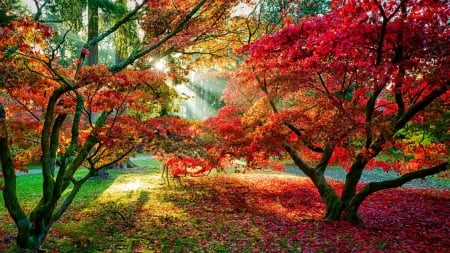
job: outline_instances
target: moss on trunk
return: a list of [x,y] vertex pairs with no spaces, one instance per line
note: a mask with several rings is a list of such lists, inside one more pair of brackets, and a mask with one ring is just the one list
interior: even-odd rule
[[320,195],[326,206],[325,219],[329,221],[336,221],[340,219],[342,208],[342,202],[340,198],[336,193],[334,189],[327,183],[323,174],[315,175],[312,179],[318,190]]
[[20,252],[36,252],[38,251],[46,236],[46,232],[39,232],[33,231],[33,228],[23,228],[21,229],[19,228],[17,240],[16,239],[18,249],[16,249]]

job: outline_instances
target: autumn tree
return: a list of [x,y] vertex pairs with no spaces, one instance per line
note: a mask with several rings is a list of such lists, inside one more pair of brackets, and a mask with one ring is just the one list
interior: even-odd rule
[[237,62],[242,58],[234,53],[235,50],[252,42],[260,38],[265,35],[274,33],[282,29],[285,24],[298,22],[303,16],[322,14],[330,10],[330,0],[310,0],[306,1],[288,0],[261,0],[259,1],[243,1],[233,9],[230,17],[226,20],[225,25],[217,22],[220,17],[216,19],[206,19],[202,22],[206,27],[210,27],[208,33],[200,34],[196,37],[192,38],[191,46],[174,50],[182,55],[179,59],[188,63],[189,68],[200,66],[211,66],[211,60],[213,63],[212,67],[221,70],[228,70],[235,67]]
[[[52,225],[67,209],[84,183],[99,169],[126,158],[134,148],[144,142],[150,142],[154,136],[149,130],[157,125],[145,124],[155,111],[167,102],[168,87],[166,80],[172,78],[169,74],[156,71],[148,63],[171,48],[189,46],[191,42],[190,37],[209,31],[200,22],[217,13],[228,13],[235,1],[183,0],[174,12],[170,11],[175,1],[143,1],[133,9],[125,13],[110,27],[99,32],[99,35],[88,40],[80,51],[71,53],[79,55],[79,59],[68,65],[61,65],[59,51],[69,39],[68,31],[60,31],[59,40],[55,30],[42,23],[25,17],[0,28],[0,87],[2,96],[0,100],[0,152],[3,180],[3,197],[8,211],[18,229],[17,246],[22,249],[37,250],[43,242]],[[113,65],[96,65],[88,66],[84,64],[90,52],[89,48],[110,36],[122,26],[135,19],[139,20],[145,33],[152,35],[146,37],[139,49],[123,57],[122,61]],[[29,211],[22,208],[17,195],[15,170],[35,158],[40,160],[42,167],[42,195],[36,206]],[[88,167],[88,172],[83,178],[75,178],[74,174],[82,166]],[[14,143],[22,143],[15,154],[11,149]],[[150,25],[162,21],[160,29]],[[97,113],[97,117],[92,117],[92,113]]]
[[170,67],[174,66],[179,69],[178,73],[188,73],[192,74],[189,79],[177,79],[185,84],[190,94],[196,94],[187,103],[185,117],[203,119],[216,113],[217,109],[224,105],[219,99],[223,88],[223,83],[229,78],[224,74],[242,61],[242,57],[234,53],[236,49],[248,44],[267,34],[271,34],[280,30],[285,24],[295,22],[307,15],[315,15],[329,11],[329,0],[304,1],[288,0],[262,0],[260,1],[244,1],[232,9],[230,18],[227,18],[225,23],[220,23],[215,19],[205,20],[201,23],[210,28],[208,32],[192,38],[192,42],[189,47],[181,48],[173,48],[176,57],[166,56],[165,60]]
[[[248,58],[235,72],[224,93],[224,99],[227,104],[209,123],[222,139],[230,154],[255,160],[254,153],[263,154],[259,158],[263,163],[281,151],[287,153],[298,168],[310,178],[316,187],[326,206],[325,219],[330,220],[344,219],[357,223],[359,219],[357,212],[359,207],[370,194],[382,190],[398,187],[409,181],[438,173],[449,169],[448,156],[448,138],[439,138],[435,131],[443,132],[442,136],[448,136],[449,123],[450,49],[448,42],[450,9],[447,1],[412,0],[392,1],[364,1],[354,0],[338,6],[327,15],[305,18],[297,24],[287,26],[280,32],[264,37],[242,49]],[[397,179],[360,184],[362,171],[377,167],[402,173]],[[339,165],[347,171],[345,184],[341,194],[329,184],[324,175],[328,165]]]
[[[1,46],[10,47],[17,43],[21,45],[10,55],[3,54],[2,79],[2,91],[9,95],[2,98],[1,109],[2,122],[1,157],[4,180],[3,196],[6,206],[18,229],[17,243],[20,248],[37,249],[43,241],[52,224],[64,213],[83,184],[99,169],[122,159],[133,150],[133,144],[138,141],[131,121],[123,118],[121,110],[138,106],[134,101],[153,98],[134,92],[142,83],[162,84],[158,75],[151,72],[147,75],[140,70],[138,79],[136,72],[127,71],[116,74],[112,73],[104,66],[98,66],[64,69],[54,63],[52,58],[33,48],[38,45],[45,46],[52,33],[50,28],[30,20],[14,22],[2,29],[8,36],[7,44]],[[35,158],[40,159],[43,180],[42,197],[34,209],[28,214],[20,207],[16,194],[15,169]],[[27,148],[15,153],[10,151],[10,141],[23,142],[32,142]],[[74,179],[75,172],[86,163],[90,164],[88,173],[81,179]],[[68,186],[73,186],[68,195],[61,199]],[[93,122],[90,113],[99,113],[99,117]],[[105,156],[105,151],[115,150],[112,156]],[[15,135],[23,131],[25,135]],[[11,133],[15,134],[9,139]]]

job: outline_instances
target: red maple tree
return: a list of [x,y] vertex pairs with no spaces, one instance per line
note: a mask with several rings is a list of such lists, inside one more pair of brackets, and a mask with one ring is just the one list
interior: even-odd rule
[[[193,37],[204,35],[213,27],[222,25],[236,0],[215,1],[201,0],[184,1],[179,3],[172,1],[154,1],[144,0],[96,37],[90,38],[79,52],[70,52],[80,57],[69,66],[62,65],[59,52],[69,39],[68,30],[60,38],[51,27],[28,18],[16,20],[0,28],[0,130],[0,156],[4,186],[2,191],[6,207],[18,230],[17,244],[20,249],[37,250],[43,242],[52,225],[67,209],[82,186],[98,170],[125,159],[136,148],[153,142],[153,138],[164,138],[164,135],[154,135],[149,129],[157,129],[171,119],[165,117],[155,122],[147,119],[171,101],[175,94],[165,82],[166,78],[177,78],[150,69],[149,62],[156,60],[192,45]],[[136,19],[140,20],[145,34],[141,47],[115,64],[85,66],[84,62],[89,53],[90,48],[111,35],[128,22]],[[30,212],[21,207],[17,195],[15,169],[33,160],[40,160],[43,180],[42,197]],[[75,174],[82,165],[88,167],[88,172],[83,178],[74,178]],[[48,7],[49,1],[41,2],[35,1],[40,16],[44,7]],[[211,16],[217,17],[212,25],[202,24]],[[145,26],[159,21],[158,27]],[[67,189],[69,194],[63,194]]]
[[[264,37],[242,49],[247,56],[246,62],[235,71],[224,93],[224,99],[227,104],[216,117],[207,121],[224,141],[225,152],[254,161],[255,153],[263,154],[258,159],[265,162],[281,151],[285,151],[296,165],[313,181],[326,205],[325,219],[337,220],[342,217],[353,222],[359,222],[357,210],[366,197],[376,191],[397,187],[413,179],[428,176],[448,169],[450,78],[450,65],[449,28],[450,7],[448,1],[414,0],[392,1],[366,1],[352,0],[335,7],[333,11],[325,15],[305,18],[298,24],[288,26],[278,33]],[[357,190],[363,170],[381,167],[386,170],[394,169],[403,174],[396,179],[380,182],[372,182]],[[340,197],[323,176],[327,166],[336,164],[344,167],[347,173],[344,189]]]

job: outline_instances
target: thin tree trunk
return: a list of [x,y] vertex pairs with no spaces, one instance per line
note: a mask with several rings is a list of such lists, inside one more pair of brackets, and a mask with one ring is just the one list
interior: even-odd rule
[[107,170],[108,168],[104,167],[106,168],[99,169],[97,170],[93,173],[93,177],[105,179],[108,178],[109,174]]
[[124,161],[123,162],[122,167],[126,169],[127,168],[136,168],[140,166],[137,165],[129,159],[128,159]]
[[[89,0],[88,3],[88,41],[90,41],[94,38],[96,38],[99,34],[99,9],[98,5],[97,0]],[[89,50],[90,50],[88,57],[88,65],[90,66],[98,63],[98,43],[95,43],[90,46]]]

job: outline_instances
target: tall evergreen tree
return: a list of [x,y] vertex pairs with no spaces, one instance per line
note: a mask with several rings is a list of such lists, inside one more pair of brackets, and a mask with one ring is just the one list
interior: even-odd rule
[[[101,24],[108,24],[115,19],[109,17],[120,17],[126,10],[126,4],[120,3],[125,1],[117,1],[117,3],[109,0],[55,0],[53,6],[53,12],[59,13],[64,22],[70,26],[75,31],[81,31],[85,27],[87,27],[87,41],[90,41],[99,35],[101,28]],[[89,52],[87,56],[87,64],[91,65],[99,63],[99,48],[98,43],[94,43],[88,48]],[[87,12],[87,24],[83,24],[83,14]]]
[[[140,43],[137,32],[138,28],[138,25],[136,21],[130,21],[119,28],[117,32],[114,35],[115,62],[118,63],[122,61],[128,57],[132,52],[136,50]],[[127,0],[116,0],[117,10],[115,19],[120,19],[121,14],[122,14],[120,10],[125,10],[127,7]]]
[[18,16],[18,14],[24,11],[20,4],[20,0],[1,0],[0,3],[0,27],[4,27],[6,25],[12,20],[16,19]]

